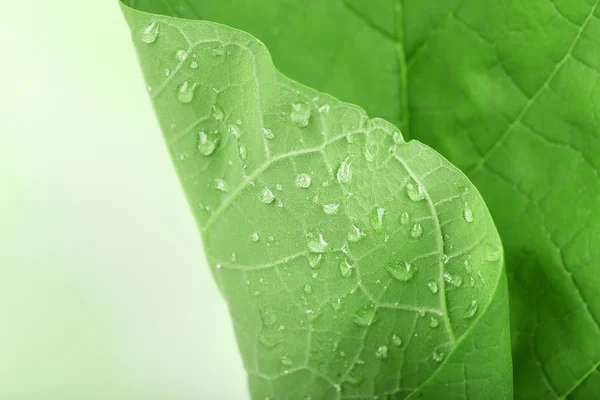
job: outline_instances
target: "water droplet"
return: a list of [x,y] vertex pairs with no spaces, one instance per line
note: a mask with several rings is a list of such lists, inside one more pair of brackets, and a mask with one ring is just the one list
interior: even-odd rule
[[364,156],[367,162],[371,162],[370,163],[375,161],[375,159],[371,152],[370,152],[368,148],[365,148],[364,152]]
[[370,222],[373,229],[377,231],[381,231],[382,230],[384,225],[383,222],[383,218],[385,213],[385,209],[381,207],[376,207],[378,208],[373,209],[369,217]]
[[372,306],[367,306],[358,310],[354,318],[354,322],[360,326],[367,327],[373,324],[376,320],[376,309]]
[[220,264],[216,264],[215,268],[217,269],[221,269],[222,267],[222,265]]
[[308,294],[311,294],[312,293],[312,289],[311,285],[307,283],[308,284],[305,284],[304,288],[304,292]]
[[363,238],[362,237],[366,236],[358,227],[353,225],[350,231],[347,235],[347,238],[349,241],[354,243],[359,241]]
[[393,139],[396,144],[401,144],[405,143],[403,136],[399,131],[395,131],[394,133],[393,131]]
[[184,61],[187,59],[188,55],[186,51],[182,49],[181,49],[177,51],[176,55],[179,60],[183,62]]
[[222,108],[219,105],[215,104],[214,106],[213,104],[211,116],[216,120],[218,121],[222,121],[224,118],[224,112]]
[[260,332],[258,338],[260,343],[264,346],[268,348],[272,348],[276,346],[277,345],[277,341],[275,339],[268,336],[263,332]]
[[225,49],[220,45],[211,50],[211,55],[214,57],[219,57],[225,54]]
[[340,272],[343,277],[349,277],[352,273],[353,267],[354,266],[349,263],[347,259],[344,259],[344,260],[340,262],[339,267]]
[[266,129],[263,129],[264,137],[269,140],[271,140],[275,138],[275,136],[272,130],[268,129],[264,128]]
[[299,128],[303,128],[307,127],[310,121],[311,115],[311,110],[310,106],[304,103],[293,103],[291,112],[290,116],[292,120]]
[[199,68],[197,67],[199,66],[197,61],[192,61],[190,65],[190,68],[195,69]]
[[246,147],[242,144],[239,144],[238,147],[238,154],[241,160],[244,161],[247,159],[247,151]]
[[166,77],[170,76],[171,72],[170,69],[165,69],[164,72],[165,76],[168,76]]
[[261,201],[266,204],[272,204],[276,197],[272,191],[268,188],[264,188],[261,193],[260,196]]
[[280,184],[276,184],[276,190],[281,191],[283,190],[283,186]]
[[402,225],[407,225],[409,224],[411,219],[409,213],[406,211],[405,211],[401,214],[400,219],[400,221]]
[[331,215],[335,214],[338,212],[340,205],[341,204],[335,203],[331,203],[329,204],[324,204],[323,206],[323,210],[326,214]]
[[462,279],[460,276],[456,275],[451,275],[450,273],[446,272],[445,272],[443,276],[445,282],[455,287],[460,287],[462,284]]
[[307,255],[307,256],[310,268],[313,269],[317,269],[319,268],[323,258],[322,254],[311,254]]
[[438,291],[439,290],[438,285],[435,281],[429,281],[427,285],[429,290],[434,294],[436,294]]
[[443,264],[447,264],[448,263],[450,258],[449,257],[448,255],[444,254],[443,253],[441,257],[441,261]]
[[228,127],[228,131],[236,140],[240,138],[241,134],[241,132],[238,126],[234,125],[229,125]]
[[152,22],[149,26],[144,29],[141,36],[141,40],[146,44],[150,44],[154,43],[157,39],[159,34],[159,27],[157,23],[158,22]]
[[464,319],[468,319],[474,317],[478,310],[478,301],[476,300],[472,300],[470,305],[465,312],[464,317]]
[[251,240],[254,242],[258,242],[260,238],[259,233],[257,232],[253,232],[250,236]]
[[390,265],[386,268],[393,277],[395,279],[402,282],[408,282],[413,278],[416,273],[417,269],[409,263],[405,262],[398,262]]
[[177,95],[177,99],[182,103],[187,104],[191,102],[194,98],[194,94],[197,84],[190,81],[184,81],[178,88]]
[[388,350],[387,346],[380,346],[376,351],[375,353],[376,357],[380,359],[384,359],[387,358],[388,354]]
[[341,164],[337,172],[337,180],[341,183],[348,183],[352,178],[352,171],[351,167],[352,161],[352,157],[348,156]]
[[439,321],[436,317],[432,316],[431,316],[429,321],[429,325],[431,328],[435,328],[439,326]]
[[277,317],[273,311],[271,309],[267,308],[262,308],[259,313],[262,321],[264,325],[268,327],[274,325],[277,321]]
[[227,192],[228,190],[228,183],[221,179],[219,179],[218,178],[214,180],[214,187],[218,190],[222,192]]
[[474,221],[473,220],[474,218],[472,209],[469,207],[468,203],[465,202],[465,207],[463,211],[463,218],[464,218],[466,222],[470,223]]
[[313,321],[317,319],[320,315],[320,314],[311,309],[308,309],[304,311],[307,316],[307,318],[309,321]]
[[280,359],[281,363],[285,366],[292,366],[293,364],[292,360],[287,356],[281,356]]
[[341,300],[339,297],[338,299],[334,299],[329,302],[329,304],[332,308],[335,311],[339,311],[341,308]]
[[399,336],[395,335],[393,335],[392,338],[392,343],[396,346],[398,347],[402,345],[402,340]]
[[437,349],[433,351],[432,358],[434,361],[439,363],[443,361],[445,357],[445,353]]
[[422,225],[419,223],[415,223],[412,228],[410,234],[411,237],[414,238],[419,238],[422,236],[423,230]]
[[309,188],[312,182],[312,179],[310,175],[305,173],[304,173],[297,175],[296,182],[297,186],[301,188]]
[[411,181],[407,183],[405,189],[407,194],[411,200],[416,201],[420,201],[424,199],[425,199],[425,194],[419,184]]
[[325,252],[328,246],[328,244],[324,239],[324,238],[322,234],[310,234],[309,236],[308,247],[311,252],[316,253],[321,253]]
[[200,131],[198,134],[199,139],[198,150],[202,155],[207,156],[213,154],[218,144],[219,140],[217,139],[211,139],[204,131]]
[[321,114],[325,114],[329,112],[331,107],[330,106],[329,104],[324,104],[319,107],[319,111]]
[[485,260],[491,262],[496,262],[500,260],[502,254],[501,250],[495,247],[490,244],[486,244],[486,251]]

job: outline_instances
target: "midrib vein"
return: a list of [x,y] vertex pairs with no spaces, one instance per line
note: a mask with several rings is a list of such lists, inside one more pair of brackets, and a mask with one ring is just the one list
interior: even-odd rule
[[400,80],[399,85],[401,114],[400,117],[401,124],[400,128],[405,140],[410,140],[410,119],[408,99],[408,71],[405,51],[404,24],[404,0],[395,0],[396,22],[396,47],[398,55]]

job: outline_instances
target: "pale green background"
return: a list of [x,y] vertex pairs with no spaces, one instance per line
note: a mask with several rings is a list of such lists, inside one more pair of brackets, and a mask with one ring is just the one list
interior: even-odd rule
[[125,23],[116,1],[31,1],[2,2],[2,22],[0,26],[0,371],[0,399],[80,400],[161,399],[247,399],[245,378],[224,301],[220,297],[204,259],[199,236],[170,161],[148,99]]

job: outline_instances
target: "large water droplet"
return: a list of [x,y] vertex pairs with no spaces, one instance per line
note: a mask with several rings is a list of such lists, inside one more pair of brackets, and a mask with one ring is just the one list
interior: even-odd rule
[[276,197],[272,191],[268,188],[264,188],[261,192],[260,197],[261,201],[266,204],[272,204]]
[[443,275],[443,277],[444,281],[452,286],[457,287],[463,286],[462,285],[462,279],[461,277],[457,275],[453,275],[447,272],[446,271]]
[[347,235],[347,238],[349,241],[354,243],[359,241],[363,238],[362,237],[366,236],[358,227],[353,225],[350,231]]
[[380,346],[376,351],[375,353],[376,357],[380,359],[384,359],[387,358],[388,354],[388,350],[387,346]]
[[410,236],[413,238],[419,238],[422,236],[423,230],[422,225],[419,223],[415,223],[412,228],[410,232]]
[[177,94],[177,98],[180,102],[185,104],[189,103],[193,100],[195,91],[197,84],[190,81],[185,81],[178,87]]
[[335,203],[330,203],[328,204],[324,204],[323,206],[323,210],[326,214],[331,215],[335,214],[338,212],[340,205],[341,204]]
[[432,355],[432,358],[434,361],[439,363],[443,361],[445,357],[445,353],[439,350],[440,349],[435,349]]
[[157,23],[158,22],[152,22],[149,26],[144,29],[141,35],[141,40],[145,43],[150,44],[154,43],[157,39],[159,34],[159,27]]
[[219,105],[215,104],[214,106],[213,104],[211,116],[216,120],[218,121],[222,121],[224,118],[224,112],[222,108]]
[[464,317],[464,319],[468,319],[474,317],[478,310],[478,301],[476,300],[472,300],[470,305],[465,312]]
[[292,104],[290,116],[293,122],[300,128],[304,128],[309,124],[311,116],[311,110],[310,106],[304,103],[296,103]]
[[373,324],[376,320],[376,309],[372,306],[367,306],[358,310],[356,314],[354,319],[355,323],[363,327],[367,327]]
[[309,250],[314,253],[321,253],[325,252],[328,246],[328,244],[324,239],[323,235],[319,233],[320,234],[311,234],[309,235],[308,246]]
[[474,221],[473,220],[474,218],[472,209],[469,207],[468,203],[465,202],[464,208],[463,211],[463,218],[464,218],[466,222],[470,223]]
[[349,263],[347,259],[342,260],[339,265],[340,272],[343,277],[349,277],[352,273],[353,267],[354,266]]
[[198,134],[199,139],[198,150],[202,155],[207,156],[213,154],[218,144],[219,140],[217,139],[211,139],[204,131],[200,131]]
[[222,192],[227,192],[228,190],[228,185],[226,181],[217,178],[217,179],[214,180],[214,187],[218,190]]
[[413,278],[416,273],[416,268],[409,263],[405,262],[398,262],[388,266],[387,269],[388,271],[393,277],[395,279],[402,282],[408,282]]
[[403,211],[400,217],[400,221],[402,225],[407,225],[409,224],[411,219],[409,214],[407,211]]
[[341,183],[347,183],[352,179],[352,175],[353,175],[351,166],[352,162],[352,157],[348,156],[341,164],[337,172],[337,180]]
[[435,281],[429,281],[427,284],[429,290],[434,294],[436,294],[438,291],[439,290],[438,285]]
[[384,225],[383,221],[385,212],[385,209],[381,207],[377,207],[371,211],[369,218],[371,225],[372,226],[374,230],[379,231],[383,230]]
[[407,194],[411,200],[415,201],[419,201],[425,199],[425,194],[419,184],[413,181],[409,181],[406,185],[405,189]]
[[312,179],[310,175],[305,173],[304,173],[297,175],[296,182],[297,186],[301,188],[309,188],[312,182]]

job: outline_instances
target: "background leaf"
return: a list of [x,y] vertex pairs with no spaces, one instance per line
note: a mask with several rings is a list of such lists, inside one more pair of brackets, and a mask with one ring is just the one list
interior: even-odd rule
[[459,399],[480,393],[489,398],[511,398],[511,376],[506,293],[501,243],[482,198],[462,173],[429,148],[415,141],[406,143],[394,126],[380,119],[369,119],[361,109],[290,81],[275,70],[264,46],[249,35],[218,24],[147,14],[125,7],[157,114],[192,209],[201,228],[207,254],[220,287],[229,305],[254,397],[371,398],[375,396]]
[[[173,1],[163,11],[189,17],[196,15],[244,29],[266,42],[279,68],[290,77],[364,107],[371,115],[384,117],[402,127],[404,135],[428,143],[468,174],[482,193],[496,221],[505,246],[510,285],[516,398],[597,398],[600,394],[600,327],[600,305],[597,294],[600,229],[599,133],[600,103],[598,34],[600,27],[598,2],[588,0],[566,1],[499,1],[453,0],[431,2],[413,1],[311,1],[300,4],[289,1],[250,2],[252,1],[191,2]],[[150,7],[149,2],[139,2],[139,7]]]

